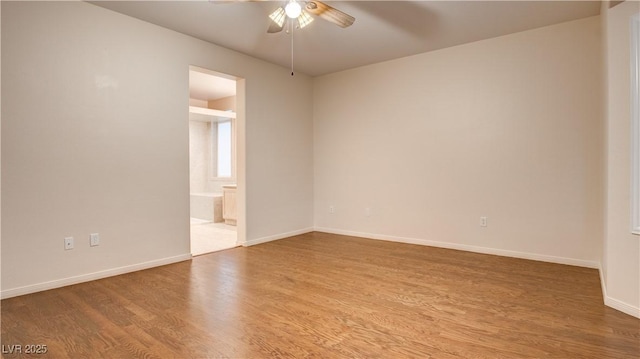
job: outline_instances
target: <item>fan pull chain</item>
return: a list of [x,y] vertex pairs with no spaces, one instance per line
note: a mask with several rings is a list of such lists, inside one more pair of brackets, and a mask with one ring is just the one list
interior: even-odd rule
[[290,29],[291,37],[291,76],[294,76],[294,45],[293,36],[294,28],[293,21],[291,20],[289,21],[291,30]]

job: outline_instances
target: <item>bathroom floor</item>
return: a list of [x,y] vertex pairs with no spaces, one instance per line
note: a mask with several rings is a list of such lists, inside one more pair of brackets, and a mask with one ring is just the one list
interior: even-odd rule
[[192,218],[191,221],[191,252],[193,256],[204,254],[230,248],[236,247],[237,237],[236,227],[221,223],[214,223]]

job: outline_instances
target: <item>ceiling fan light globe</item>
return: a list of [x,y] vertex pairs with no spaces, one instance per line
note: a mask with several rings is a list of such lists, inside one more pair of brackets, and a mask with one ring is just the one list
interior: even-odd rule
[[301,6],[295,1],[291,1],[286,5],[285,10],[287,16],[292,19],[296,19],[301,14],[302,10]]

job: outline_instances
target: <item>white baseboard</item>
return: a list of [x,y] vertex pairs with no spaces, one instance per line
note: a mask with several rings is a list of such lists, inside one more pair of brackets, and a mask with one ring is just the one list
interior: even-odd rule
[[61,279],[15,288],[0,291],[0,298],[4,299],[62,287],[75,284],[96,280],[137,271],[188,260],[192,258],[191,254],[185,254],[177,256],[171,257],[120,267]]
[[[0,299],[4,299],[38,292],[91,281],[128,273],[151,268],[192,259],[191,253],[127,266],[65,278],[55,280],[21,287],[8,289],[0,291]],[[308,228],[256,239],[245,242],[243,246],[251,246],[306,233],[312,232],[314,228]]]
[[599,262],[578,259],[538,254],[499,249],[462,244],[420,239],[384,235],[349,231],[329,228],[315,227],[316,231],[364,238],[397,242],[403,243],[423,245],[435,247],[459,250],[478,253],[518,258],[569,265],[598,269],[599,267]]
[[604,304],[607,306],[624,313],[635,317],[640,319],[640,308],[636,307],[615,299],[605,295],[604,300]]
[[277,240],[286,238],[307,233],[314,231],[314,228],[307,228],[275,235],[249,240],[242,244],[245,247],[251,246],[259,244]]
[[640,319],[640,308],[631,305],[608,296],[606,285],[606,282],[604,278],[604,274],[603,270],[600,265],[598,268],[601,281],[601,285],[604,302],[605,305],[619,311],[624,313],[635,317]]

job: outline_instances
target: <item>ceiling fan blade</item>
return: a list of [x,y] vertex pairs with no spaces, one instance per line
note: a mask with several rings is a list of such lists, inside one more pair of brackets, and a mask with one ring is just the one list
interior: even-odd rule
[[354,24],[355,18],[341,11],[336,9],[329,5],[321,1],[314,0],[312,1],[307,1],[305,6],[305,10],[310,13],[318,16],[339,26],[344,28]]
[[267,32],[270,33],[276,33],[282,31],[287,19],[286,13],[284,7],[279,7],[268,16],[271,20],[270,25]]
[[282,31],[284,27],[284,22],[283,25],[281,26],[272,21],[270,21],[270,23],[267,33],[277,33]]

